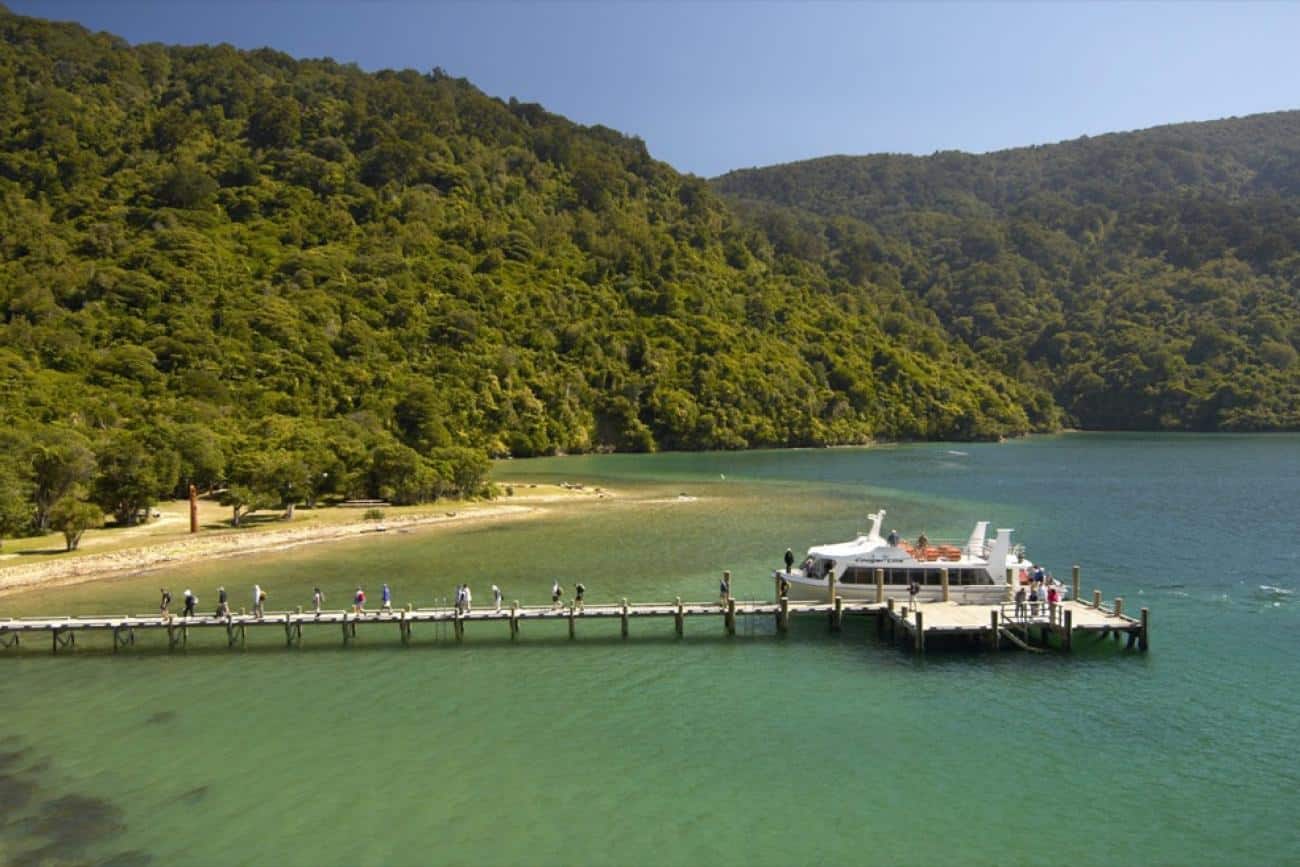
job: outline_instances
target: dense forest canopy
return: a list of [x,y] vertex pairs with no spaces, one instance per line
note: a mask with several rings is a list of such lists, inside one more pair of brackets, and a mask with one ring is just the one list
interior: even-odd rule
[[535,105],[495,99],[438,70],[369,73],[327,60],[298,61],[271,50],[130,45],[114,36],[10,14],[0,6],[0,488],[0,530],[86,519],[86,501],[130,524],[152,500],[187,488],[222,489],[235,517],[251,508],[362,494],[409,502],[480,490],[488,457],[606,449],[713,448],[851,443],[877,438],[989,438],[1058,426],[1061,414],[1047,391],[957,338],[882,258],[845,268],[839,258],[789,245],[779,226],[731,208],[704,182],[651,159],[641,141],[602,127],[580,127]]
[[981,359],[1019,381],[1049,390],[1071,424],[1093,429],[1268,430],[1300,427],[1300,112],[1284,112],[1205,123],[1183,124],[982,155],[832,157],[793,164],[732,172],[713,182],[740,209],[815,260],[898,288],[930,309],[948,333],[974,349]]

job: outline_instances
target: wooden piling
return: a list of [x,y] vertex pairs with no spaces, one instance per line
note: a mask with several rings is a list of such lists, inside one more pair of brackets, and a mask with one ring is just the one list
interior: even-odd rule
[[942,594],[942,601],[947,602],[951,601],[950,600],[949,570],[943,567],[940,571]]
[[684,634],[684,608],[682,600],[679,595],[676,599],[675,628],[676,634],[680,639]]
[[789,626],[789,602],[788,597],[783,596],[779,601],[780,610],[778,614],[778,631],[783,634],[788,632]]
[[459,609],[455,612],[453,624],[455,638],[457,642],[463,641],[464,631],[463,613]]
[[896,641],[896,622],[894,618],[895,608],[895,600],[891,596],[887,601],[887,620],[889,625],[890,641]]
[[924,653],[924,637],[923,614],[918,607],[915,611],[915,633],[914,637],[915,643],[915,650],[919,653]]
[[[629,633],[628,624],[629,617],[628,614],[628,601],[625,596],[622,601],[621,620],[621,636],[626,639]],[[728,579],[728,601],[730,604],[730,585]],[[725,574],[729,576],[729,573],[723,573]]]
[[1063,613],[1062,643],[1063,649],[1068,652],[1072,651],[1073,614],[1071,609],[1066,608]]
[[519,633],[518,615],[519,605],[518,600],[515,600],[512,605],[509,621],[510,634],[511,640],[516,640]]
[[1122,616],[1123,612],[1123,605],[1124,601],[1122,597],[1115,597],[1113,612],[1116,617]]
[[836,595],[833,602],[833,609],[830,619],[830,632],[839,632],[842,625],[842,596]]
[[829,596],[827,601],[832,603],[836,596],[836,578],[832,569],[827,572]]
[[1149,622],[1149,608],[1143,607],[1140,611],[1141,624],[1138,642],[1138,649],[1144,652],[1148,650]]
[[1072,568],[1072,589],[1071,600],[1079,600],[1080,596],[1080,566],[1076,564]]
[[736,631],[736,620],[735,616],[736,604],[734,598],[729,597],[727,601],[727,610],[724,619],[726,633],[730,636],[734,636]]
[[1101,609],[1102,594],[1101,590],[1097,589],[1094,589],[1092,607],[1095,609]]
[[992,650],[998,650],[1000,646],[999,619],[999,611],[993,608],[990,612],[990,624],[991,630],[989,642]]
[[572,640],[576,637],[575,622],[575,603],[571,602],[569,606],[568,623],[569,638]]
[[875,572],[876,595],[875,602],[881,605],[884,601],[884,570],[878,567]]

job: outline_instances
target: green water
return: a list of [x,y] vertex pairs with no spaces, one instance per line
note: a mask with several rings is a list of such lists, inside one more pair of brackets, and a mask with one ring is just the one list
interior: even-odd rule
[[167,654],[156,637],[117,657],[88,646],[54,660],[41,647],[0,655],[0,864],[916,864],[1296,863],[1300,858],[1294,813],[1300,802],[1297,575],[1300,570],[1300,436],[1069,436],[1000,444],[696,455],[614,456],[518,461],[498,467],[499,478],[580,481],[618,488],[623,497],[541,517],[300,550],[268,560],[228,560],[104,584],[0,599],[0,613],[149,611],[159,585],[194,588],[207,608],[224,582],[238,607],[255,581],[267,588],[274,608],[308,603],[313,584],[340,603],[355,583],[391,582],[398,602],[430,603],[470,579],[480,605],[493,581],[524,603],[546,601],[552,577],[586,583],[590,601],[713,597],[721,569],[734,570],[738,596],[766,597],[782,551],[849,537],[879,505],[907,535],[964,536],[976,518],[1011,527],[1058,576],[1083,563],[1084,585],[1152,609],[1152,652],[1139,656],[1086,638],[1072,657],[962,651],[917,659],[879,642],[860,620],[831,637],[821,622],[797,622],[788,637],[774,636],[771,622],[741,622],[736,639],[722,638],[720,622],[688,621],[685,640],[674,639],[672,622],[634,622],[626,643],[614,624],[582,624],[575,643],[562,626],[525,623],[521,642],[511,644],[504,624],[469,625],[463,645],[427,626],[403,649],[394,628],[362,628],[357,646],[344,650],[334,629],[307,629],[303,649],[286,650],[279,630],[254,633],[245,652],[226,650],[224,632],[193,639],[187,653]]

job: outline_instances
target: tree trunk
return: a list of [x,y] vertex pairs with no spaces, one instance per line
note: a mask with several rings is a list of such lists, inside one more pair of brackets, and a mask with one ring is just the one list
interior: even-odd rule
[[232,527],[238,528],[240,525],[240,507],[235,505],[232,509]]
[[291,502],[287,504],[285,513],[283,519],[290,522],[293,519],[295,511],[295,502]]

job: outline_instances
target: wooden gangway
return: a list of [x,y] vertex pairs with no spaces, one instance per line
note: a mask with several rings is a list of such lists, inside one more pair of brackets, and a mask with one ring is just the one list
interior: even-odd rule
[[1076,632],[1128,637],[1128,646],[1146,650],[1149,620],[1147,609],[1142,609],[1140,619],[1123,614],[1121,598],[1107,608],[1097,592],[1091,605],[1074,601],[1018,607],[1012,604],[959,604],[949,601],[925,602],[909,608],[891,597],[882,602],[849,601],[838,595],[823,602],[792,601],[784,597],[770,602],[721,599],[717,602],[668,602],[535,606],[519,605],[461,610],[445,607],[413,607],[379,611],[302,610],[185,617],[181,615],[112,615],[65,617],[31,617],[0,619],[0,648],[19,647],[21,639],[48,633],[52,652],[74,648],[79,633],[111,633],[114,652],[134,645],[137,632],[166,632],[169,649],[187,647],[191,630],[225,631],[228,647],[244,647],[249,629],[282,629],[287,647],[303,644],[303,627],[333,626],[339,629],[345,646],[355,640],[360,626],[369,631],[393,627],[401,643],[409,645],[419,625],[449,624],[457,641],[463,640],[468,625],[505,624],[511,640],[519,638],[522,623],[529,621],[567,621],[569,638],[576,638],[578,622],[593,620],[619,620],[623,638],[630,636],[630,620],[672,618],[677,636],[683,636],[687,618],[720,618],[726,635],[735,635],[738,617],[772,617],[778,634],[788,631],[791,616],[824,616],[831,631],[840,631],[846,614],[874,618],[878,632],[924,653],[927,637],[964,636],[982,639],[992,648],[1004,647],[1004,640],[1017,646],[1049,645],[1053,641],[1068,652]]

